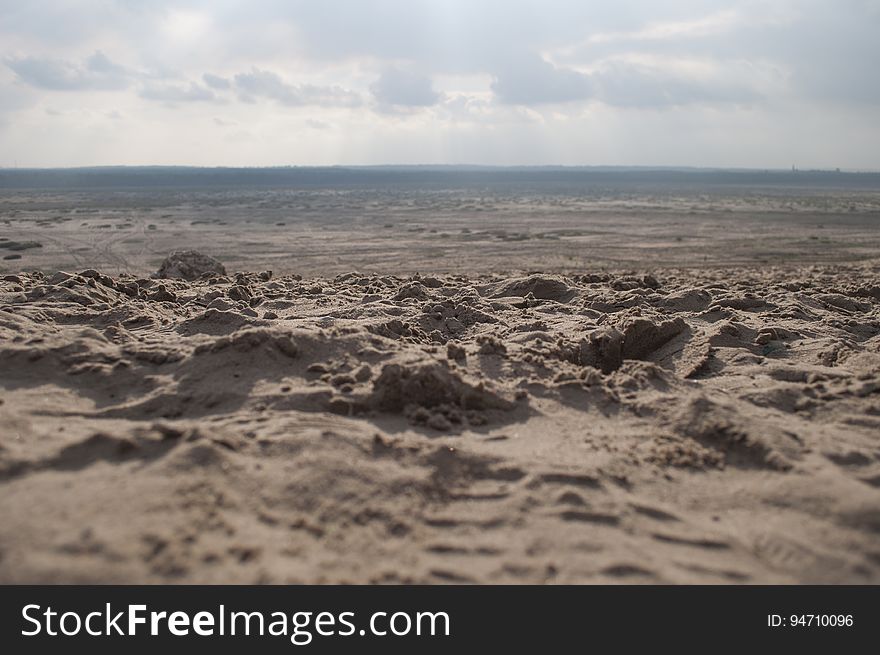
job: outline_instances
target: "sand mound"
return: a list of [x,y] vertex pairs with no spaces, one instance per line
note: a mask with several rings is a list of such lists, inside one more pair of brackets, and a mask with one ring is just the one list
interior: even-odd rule
[[536,299],[549,300],[560,302],[567,302],[575,295],[575,291],[559,276],[548,276],[535,274],[524,278],[512,279],[498,285],[492,296],[497,297],[525,297],[530,295]]
[[259,321],[232,310],[222,310],[214,308],[210,308],[192,318],[182,321],[178,327],[178,331],[187,335],[198,334],[219,335],[228,334],[254,323],[259,323]]
[[621,354],[624,359],[643,359],[683,332],[687,326],[684,320],[680,317],[672,320],[656,322],[646,319],[639,318],[628,322],[623,329],[623,338]]
[[384,366],[379,376],[374,383],[372,401],[378,409],[386,411],[400,411],[407,405],[412,404],[429,408],[442,404],[456,405],[466,409],[512,409],[512,403],[489,391],[482,384],[472,385],[465,382],[459,376],[448,369],[442,361],[414,366],[406,366],[391,364]]
[[191,281],[207,274],[226,276],[226,268],[214,258],[195,251],[177,251],[171,253],[161,264],[154,276],[160,278],[178,278]]
[[473,384],[466,382],[457,374],[450,371],[444,361],[412,365],[389,364],[384,366],[380,374],[373,384],[373,389],[368,401],[370,406],[379,411],[404,414],[413,423],[426,425],[436,430],[447,431],[466,424],[474,426],[484,425],[491,421],[486,410],[511,411],[516,405],[493,391],[487,389],[483,383]]
[[580,344],[580,355],[579,360],[582,365],[598,368],[604,373],[609,373],[619,368],[625,359],[643,360],[648,358],[671,340],[685,331],[687,326],[683,319],[677,318],[672,320],[655,322],[649,319],[637,318],[626,322],[622,327],[608,326],[592,331]]
[[663,305],[674,311],[681,312],[696,312],[705,310],[710,305],[712,298],[711,294],[707,291],[703,289],[688,289],[667,295],[663,301]]
[[6,274],[0,284],[0,582],[415,582],[878,582],[876,509],[880,475],[880,317],[875,268],[750,269],[747,276],[725,270],[585,273],[569,277],[539,274],[511,277],[347,275],[314,279],[258,273],[226,275],[220,267],[186,255],[169,262],[159,280],[96,271]]
[[701,395],[688,401],[678,414],[674,424],[679,432],[720,452],[723,461],[733,466],[767,468],[778,471],[789,471],[793,464],[783,454],[783,450],[796,453],[801,449],[795,436],[786,437],[779,429],[769,430],[765,424],[759,432],[749,427],[750,421],[742,419],[735,407],[715,402]]

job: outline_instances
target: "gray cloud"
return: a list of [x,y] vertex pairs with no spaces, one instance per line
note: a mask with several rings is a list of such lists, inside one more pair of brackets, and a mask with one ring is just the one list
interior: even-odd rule
[[508,104],[520,104],[524,105],[567,102],[590,99],[595,93],[595,85],[589,76],[570,69],[559,68],[535,55],[529,55],[507,62],[505,69],[496,75],[491,88],[501,102]]
[[394,68],[384,70],[379,79],[370,86],[370,90],[380,106],[415,107],[427,107],[436,104],[442,96],[433,90],[431,78],[417,73],[402,70]]
[[226,90],[231,88],[231,84],[228,79],[215,75],[206,72],[202,77],[205,84],[209,87],[216,90]]
[[124,78],[130,75],[130,72],[124,67],[112,61],[101,51],[97,51],[85,60],[85,68],[91,73],[107,77]]
[[258,97],[268,98],[289,106],[305,106],[310,105],[348,107],[358,106],[361,102],[360,95],[338,86],[321,86],[306,84],[295,85],[285,82],[277,73],[253,68],[250,72],[234,75],[235,86],[243,100],[250,101]]
[[696,104],[729,104],[744,105],[759,101],[763,97],[756,89],[734,80],[716,79],[696,79],[686,76],[617,61],[601,72],[592,76],[598,89],[597,97],[608,105],[642,108],[658,108]]
[[126,88],[131,82],[130,75],[125,68],[114,63],[99,50],[81,63],[77,63],[58,59],[36,57],[32,56],[7,58],[6,64],[16,75],[19,80],[32,86],[44,89],[58,91],[101,90],[118,90]]
[[163,83],[148,82],[141,89],[139,93],[140,97],[150,100],[160,101],[173,103],[182,102],[197,102],[212,101],[216,99],[215,94],[210,90],[195,83],[191,83],[187,85]]
[[[843,105],[880,104],[880,78],[874,73],[875,63],[880,60],[880,5],[874,0],[805,0],[767,4],[743,0],[676,22],[662,21],[633,30],[593,34],[594,38],[585,40],[564,59],[565,63],[585,65],[624,53],[635,53],[691,59],[696,62],[719,63],[736,62],[742,65],[759,65],[776,71],[778,80],[787,82],[773,90],[777,96],[786,91],[801,98]],[[705,96],[750,96],[742,79],[733,83],[723,77],[708,85]],[[665,71],[657,70],[651,74],[662,79]],[[744,92],[736,95],[733,86]]]
[[583,73],[563,67],[559,67],[535,57],[522,65],[509,70],[496,77],[492,85],[493,91],[501,103],[530,106],[588,101],[598,101],[612,106],[642,108],[661,108],[694,104],[746,104],[760,100],[761,95],[758,91],[738,81],[694,78],[682,74],[619,61],[605,64],[601,70],[590,73]]
[[[880,2],[875,0],[622,0],[606,3],[571,0],[250,0],[150,0],[79,0],[75,3],[30,0],[0,3],[0,112],[21,130],[0,129],[0,151],[46,139],[38,129],[55,92],[77,92],[76,103],[98,134],[108,105],[125,109],[126,125],[145,134],[163,124],[176,134],[223,127],[211,119],[222,102],[224,115],[263,144],[281,143],[278,130],[294,113],[315,145],[309,156],[316,161],[339,152],[338,135],[353,134],[344,151],[365,161],[401,132],[399,152],[427,158],[425,145],[457,143],[460,150],[438,150],[439,155],[481,161],[481,153],[546,152],[546,160],[562,159],[578,138],[598,146],[611,140],[606,131],[618,129],[613,153],[668,152],[668,143],[690,142],[689,157],[750,156],[763,167],[762,158],[792,158],[796,152],[861,153],[852,161],[877,163],[880,140],[875,114],[880,103],[880,79],[874,70],[880,57]],[[529,148],[479,149],[504,130],[518,139],[526,122],[532,135]],[[335,107],[331,130],[318,130],[320,108]],[[73,139],[75,129],[56,119],[53,128]],[[822,146],[816,145],[818,124],[830,126]],[[579,147],[570,156],[574,162],[592,149]],[[639,143],[628,151],[624,143],[639,134]],[[273,148],[260,146],[252,150],[258,158]],[[296,79],[292,71],[308,70],[308,78]],[[191,125],[200,110],[206,120]],[[404,132],[396,122],[410,121]],[[119,95],[108,104],[107,92]]]
[[[671,0],[662,4],[645,0],[618,0],[613,7],[573,0],[486,0],[476,3],[465,0],[327,0],[317,3],[306,0],[263,0],[250,3],[212,3],[207,0],[159,0],[155,2],[84,0],[74,9],[45,0],[34,0],[0,8],[1,32],[50,44],[88,44],[102,34],[115,34],[135,52],[132,59],[141,70],[168,71],[185,66],[210,89],[223,92],[230,87],[229,71],[247,69],[255,61],[295,58],[316,63],[366,61],[381,75],[373,85],[357,90],[374,94],[377,108],[430,106],[440,99],[425,79],[444,74],[488,74],[495,80],[492,87],[500,103],[529,106],[597,100],[615,105],[664,107],[692,103],[754,102],[761,95],[741,80],[712,82],[659,68],[604,61],[621,54],[643,53],[709,60],[768,61],[789,78],[793,92],[832,103],[880,103],[880,82],[872,69],[880,57],[880,13],[876,0],[781,0],[770,5],[753,0]],[[7,64],[25,84],[49,90],[125,89],[131,83],[129,72],[99,52],[83,62],[32,55],[7,57]],[[244,99],[270,98],[287,105],[357,105],[360,101],[329,79],[310,88],[277,80],[254,80],[257,91],[243,93]],[[158,46],[173,22],[190,15],[207,17],[198,50]],[[546,62],[545,52],[568,47],[573,54]],[[581,74],[584,69],[598,69],[600,73]],[[242,75],[260,77],[262,69]],[[399,71],[419,70],[421,77]],[[226,71],[226,76],[201,71]]]

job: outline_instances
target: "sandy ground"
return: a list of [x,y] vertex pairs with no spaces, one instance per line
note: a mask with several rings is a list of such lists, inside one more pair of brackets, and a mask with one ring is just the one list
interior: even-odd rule
[[[584,194],[538,190],[350,189],[326,190],[1,192],[0,200],[0,582],[587,582],[878,583],[880,576],[880,196],[876,191],[594,191]],[[169,251],[193,247],[220,258],[231,274],[191,282],[148,279]]]
[[[877,237],[862,219],[833,231],[839,259],[863,260],[845,265],[600,269],[582,258],[569,265],[580,272],[528,274],[528,266],[564,246],[539,244],[525,266],[495,241],[455,273],[424,275],[331,272],[342,263],[328,258],[322,278],[249,273],[185,281],[148,279],[81,265],[75,273],[9,273],[0,282],[0,582],[190,582],[880,583],[880,264],[863,256]],[[723,243],[734,235],[723,233],[703,250],[709,259],[738,256]],[[674,232],[654,238],[650,222],[631,243],[647,252]],[[455,264],[422,254],[418,268],[437,271]],[[116,263],[127,268],[147,267],[150,257],[134,254]],[[793,226],[802,248],[815,248],[807,229]],[[337,251],[357,254],[358,242],[350,237]],[[112,242],[87,244],[115,258]],[[491,266],[517,273],[480,275]],[[30,227],[31,236],[62,229]],[[80,265],[93,255],[74,255]]]
[[880,250],[880,191],[824,190],[821,194],[787,189],[699,189],[556,191],[552,189],[439,189],[406,187],[392,190],[368,188],[298,190],[292,189],[51,192],[0,191],[0,273],[16,273],[22,270],[77,271],[92,268],[107,274],[150,275],[171,250],[195,249],[218,257],[230,271],[248,270],[312,276],[333,276],[353,270],[390,276],[423,273],[498,274],[532,270],[576,274],[602,269],[817,264],[832,264],[876,258]]

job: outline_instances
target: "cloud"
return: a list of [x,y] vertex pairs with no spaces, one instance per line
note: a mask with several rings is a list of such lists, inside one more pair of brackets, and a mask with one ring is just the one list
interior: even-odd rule
[[758,101],[763,96],[757,87],[761,79],[751,79],[749,75],[755,76],[754,67],[742,71],[742,66],[709,60],[632,55],[612,57],[593,62],[587,71],[558,65],[533,55],[511,63],[496,75],[491,87],[498,101],[504,104],[534,106],[594,101],[617,107],[662,108],[692,104],[744,104]]
[[215,94],[210,90],[195,83],[191,83],[187,85],[148,82],[142,87],[139,93],[140,97],[150,100],[174,103],[181,102],[199,102],[212,101],[216,99]]
[[595,93],[595,86],[590,76],[571,69],[559,68],[535,55],[528,55],[516,61],[509,61],[503,71],[497,73],[491,87],[500,102],[507,104],[536,105],[554,103],[563,103],[591,99]]
[[[623,30],[597,30],[568,44],[559,44],[546,50],[544,55],[558,66],[597,69],[605,62],[628,57],[684,59],[707,62],[715,68],[714,80],[708,80],[679,71],[670,76],[662,67],[651,68],[649,84],[688,83],[694,94],[720,102],[760,97],[779,100],[798,100],[852,108],[880,103],[880,85],[872,68],[880,56],[880,41],[875,37],[880,29],[880,16],[871,0],[808,0],[761,3],[754,0],[739,0],[722,9],[669,20],[656,20]],[[766,72],[772,69],[778,85],[774,87],[759,79],[752,85],[736,76],[747,65]]]
[[289,106],[302,106],[313,105],[333,107],[355,107],[361,104],[361,97],[356,93],[335,85],[331,86],[322,86],[307,84],[294,85],[286,82],[276,73],[255,68],[249,72],[234,75],[235,86],[244,101],[251,101],[255,98],[261,97],[268,98]]
[[229,79],[208,73],[204,73],[202,77],[205,84],[209,87],[216,90],[226,90],[232,88]]
[[735,10],[726,9],[715,13],[700,17],[676,21],[663,21],[650,24],[636,30],[620,32],[601,32],[591,35],[586,41],[591,44],[624,41],[647,41],[692,38],[701,38],[726,32],[741,23],[743,16]]
[[131,82],[131,74],[123,67],[113,62],[99,50],[80,63],[57,59],[31,56],[7,58],[6,64],[16,75],[20,81],[35,87],[54,91],[119,90],[128,87]]
[[102,51],[97,51],[85,60],[85,66],[88,71],[94,74],[110,77],[123,78],[127,77],[131,74],[126,68],[112,61]]
[[[268,0],[217,2],[202,0],[88,0],[0,2],[0,120],[16,128],[0,127],[0,158],[17,146],[19,159],[32,152],[59,158],[57,143],[114,129],[106,111],[119,106],[133,139],[142,137],[147,161],[159,134],[175,136],[162,154],[210,158],[203,141],[190,152],[184,146],[198,130],[223,130],[253,139],[253,161],[273,155],[286,162],[292,149],[280,144],[294,112],[298,121],[296,157],[314,161],[349,156],[353,161],[386,160],[397,152],[404,159],[483,161],[509,153],[549,161],[607,161],[600,148],[607,143],[612,157],[652,152],[721,163],[737,155],[764,167],[766,160],[794,158],[795,153],[824,148],[842,166],[851,151],[853,165],[880,167],[880,128],[876,127],[880,88],[875,69],[880,57],[880,4],[877,0],[685,0],[617,0],[613,3],[566,0]],[[92,123],[47,119],[46,107],[79,107]],[[519,142],[493,149],[486,145],[502,133]],[[70,148],[71,157],[97,156],[94,149]],[[218,114],[236,124],[234,131],[212,119]],[[668,143],[690,143],[690,149],[672,152]],[[62,103],[56,94],[76,93],[75,102]],[[233,162],[245,151],[237,147],[225,151]],[[395,150],[385,148],[391,136],[400,134]],[[223,154],[223,139],[216,141],[218,157]]]
[[370,91],[380,106],[413,107],[427,107],[435,104],[443,97],[433,89],[431,78],[427,76],[394,68],[384,70],[380,77],[370,87]]
[[653,65],[649,65],[622,60],[606,62],[599,71],[591,76],[597,88],[597,98],[607,104],[613,106],[643,108],[662,108],[695,104],[722,104],[745,105],[759,101],[764,97],[759,88],[757,76],[754,72],[750,78],[746,72],[731,71],[729,67],[708,63],[702,71],[699,64],[678,66],[662,59]]

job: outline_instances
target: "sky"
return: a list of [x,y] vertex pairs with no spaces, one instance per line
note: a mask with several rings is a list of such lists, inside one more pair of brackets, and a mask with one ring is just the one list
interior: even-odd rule
[[880,0],[665,0],[246,0],[0,0],[0,166],[169,165],[238,166],[389,164],[608,165],[880,169]]

